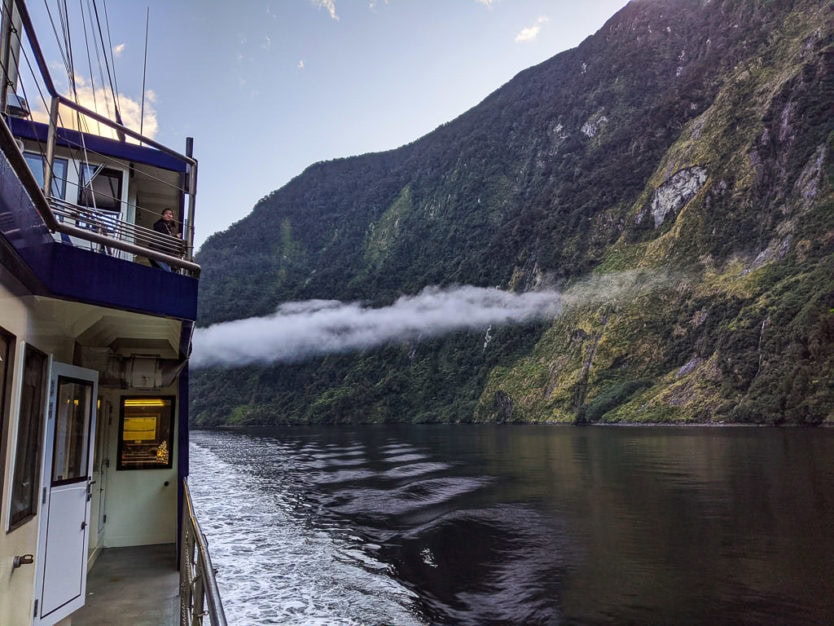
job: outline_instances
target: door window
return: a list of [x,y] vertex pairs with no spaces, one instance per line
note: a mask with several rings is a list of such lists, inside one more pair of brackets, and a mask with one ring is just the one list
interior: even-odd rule
[[53,451],[52,486],[85,480],[88,476],[88,428],[92,407],[92,383],[87,381],[77,381],[61,377],[58,382],[55,430],[55,441]]

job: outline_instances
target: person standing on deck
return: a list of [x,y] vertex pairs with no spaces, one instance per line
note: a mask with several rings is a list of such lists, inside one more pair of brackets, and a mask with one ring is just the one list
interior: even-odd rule
[[[179,236],[174,218],[173,209],[167,208],[163,210],[160,218],[153,225],[154,230],[163,234],[175,237]],[[152,265],[163,269],[167,271],[171,271],[170,266],[165,262],[149,259]]]

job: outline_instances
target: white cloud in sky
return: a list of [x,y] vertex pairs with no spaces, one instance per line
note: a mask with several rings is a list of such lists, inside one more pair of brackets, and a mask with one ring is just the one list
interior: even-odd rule
[[339,18],[336,12],[335,0],[312,0],[313,4],[317,7],[326,9],[329,14],[331,18],[338,21]]
[[304,65],[304,60],[302,59],[298,61],[297,67],[299,70],[303,70],[305,66]]
[[112,51],[114,56],[117,58],[121,56],[121,55],[124,51],[126,47],[126,43],[121,43],[115,46],[114,46]]
[[[118,95],[119,109],[123,124],[136,132],[140,131],[140,122],[144,114],[144,122],[141,126],[141,133],[149,138],[154,138],[158,132],[157,114],[153,105],[156,100],[156,93],[150,89],[145,91],[144,113],[142,109],[142,103],[122,93]],[[94,89],[83,77],[77,76],[75,79],[78,104],[115,121],[115,111],[112,94],[109,88],[98,87]],[[81,130],[106,137],[117,138],[115,130],[83,115],[81,119]],[[79,125],[78,114],[63,105],[59,110],[60,116],[59,126],[78,130]],[[48,124],[48,114],[44,108],[33,109],[33,118]],[[64,93],[69,98],[75,100],[72,93]]]
[[495,4],[496,0],[475,0],[476,2],[485,6],[490,7],[494,4]]
[[534,25],[523,29],[516,35],[515,40],[517,42],[525,42],[534,41],[537,37],[541,29],[542,24],[546,23],[550,18],[541,15],[536,21]]

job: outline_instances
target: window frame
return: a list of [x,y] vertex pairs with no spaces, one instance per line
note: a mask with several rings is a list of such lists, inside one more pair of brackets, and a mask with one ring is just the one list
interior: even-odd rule
[[[37,515],[41,482],[44,419],[49,387],[49,356],[28,343],[24,345],[18,411],[18,418],[14,462],[12,469],[12,484],[9,499],[8,522],[8,532],[18,528]],[[28,360],[31,356],[42,360],[40,364],[41,378],[39,388],[35,388],[32,399],[35,405],[29,408],[28,415],[24,417],[23,412],[26,407],[24,402],[26,385],[30,369]],[[12,508],[18,495],[16,491],[17,485],[24,485],[24,478],[19,472],[31,472],[29,493],[21,494],[29,499],[27,507],[15,512]],[[29,461],[28,467],[20,467],[25,461]],[[31,459],[27,453],[32,453]]]
[[[0,327],[0,376],[0,459],[6,460],[8,449],[8,429],[10,422],[11,402],[16,340],[16,336]],[[0,494],[5,493],[5,462],[1,462],[0,467]]]
[[[126,396],[120,397],[119,408],[118,437],[116,459],[116,471],[123,471],[166,469],[170,470],[173,466],[174,456],[174,438],[176,423],[176,396],[172,395],[137,396]],[[125,415],[126,404],[128,400],[143,401],[160,400],[169,402],[169,413],[167,417],[169,421],[167,438],[160,437],[157,441],[166,442],[168,449],[168,458],[167,463],[147,462],[140,462],[125,464],[123,460]],[[165,419],[165,415],[160,411],[159,419]],[[128,416],[132,418],[141,416]]]
[[[77,200],[77,205],[118,215],[122,213],[125,179],[125,172],[120,169],[92,163],[80,163]],[[103,194],[97,194],[93,186],[95,182],[100,177],[113,178],[118,177],[118,187],[115,195]],[[94,197],[97,201],[99,197],[105,197],[109,200],[113,200],[114,206],[102,206],[96,201],[94,206],[93,199]],[[85,199],[85,194],[90,194],[89,198]],[[92,178],[87,180],[88,175]]]
[[[54,157],[53,162],[53,172],[51,193],[53,198],[57,198],[62,200],[66,199],[67,178],[69,167],[69,160],[62,157]],[[23,154],[31,171],[34,175],[41,189],[43,189],[44,181],[44,175],[46,167],[46,158],[40,153],[29,150],[25,150]],[[58,175],[59,166],[63,166],[63,176]],[[36,159],[40,161],[40,169],[34,167]]]
[[[51,472],[49,478],[51,487],[81,482],[88,480],[90,473],[90,464],[91,460],[89,455],[91,434],[89,422],[93,413],[93,383],[88,380],[84,380],[63,376],[58,376],[55,394],[56,407],[51,417],[55,420],[54,426],[55,438],[52,454]],[[80,454],[76,457],[80,462],[80,466],[76,469],[84,471],[75,474],[68,478],[56,478],[55,472],[59,466],[58,455],[61,449],[59,445],[59,414],[58,405],[61,400],[61,389],[63,384],[70,384],[82,386],[86,391],[84,398],[86,402],[84,420],[81,424],[80,432],[85,433],[86,437],[77,440],[81,445],[73,451]]]

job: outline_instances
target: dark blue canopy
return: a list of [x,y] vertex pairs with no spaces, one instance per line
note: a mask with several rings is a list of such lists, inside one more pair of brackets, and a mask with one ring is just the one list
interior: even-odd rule
[[[157,149],[119,141],[87,133],[59,127],[57,131],[57,144],[75,149],[80,149],[84,147],[91,152],[99,153],[116,158],[149,165],[176,172],[186,172],[186,162]],[[28,119],[13,117],[8,117],[6,121],[14,136],[45,143],[48,136],[48,125]]]

